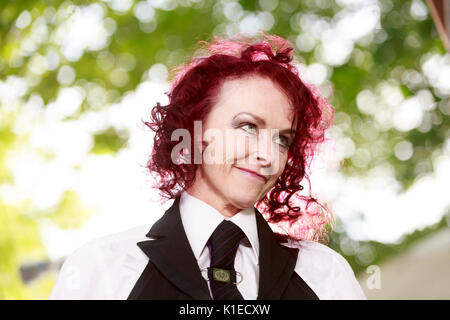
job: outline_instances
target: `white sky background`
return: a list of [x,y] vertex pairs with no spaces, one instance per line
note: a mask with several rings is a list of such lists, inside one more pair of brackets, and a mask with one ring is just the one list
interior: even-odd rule
[[[0,98],[4,109],[19,110],[15,126],[17,134],[30,132],[30,148],[13,151],[7,163],[14,176],[15,185],[0,184],[0,195],[6,203],[14,204],[30,198],[36,208],[45,209],[58,203],[63,192],[68,189],[75,190],[85,206],[95,208],[95,214],[81,229],[68,231],[59,229],[49,222],[44,224],[42,230],[43,240],[52,259],[63,257],[91,239],[144,224],[150,225],[167,209],[154,201],[154,194],[149,188],[149,177],[144,167],[151,149],[153,135],[140,121],[147,120],[151,108],[158,102],[165,104],[168,98],[164,94],[169,84],[164,81],[167,71],[163,64],[154,65],[148,72],[149,76],[133,91],[124,96],[120,103],[85,113],[79,120],[62,121],[63,118],[76,112],[87,95],[85,90],[72,84],[76,78],[75,71],[68,65],[60,66],[57,52],[52,51],[45,56],[36,55],[30,68],[34,74],[42,73],[45,68],[52,70],[59,68],[58,81],[67,86],[62,88],[57,99],[44,108],[41,97],[33,96],[25,103],[20,99],[28,89],[27,80],[12,76],[0,82]],[[322,157],[315,164],[311,179],[313,191],[318,198],[331,204],[335,214],[342,219],[349,235],[358,240],[397,241],[401,236],[439,221],[450,204],[448,193],[450,186],[450,139],[443,149],[434,155],[435,173],[423,177],[405,193],[399,193],[399,187],[388,164],[375,168],[362,177],[346,178],[336,170],[341,160],[358,154],[361,165],[371,156],[369,150],[356,150],[353,142],[339,126],[327,132],[337,144],[324,145]],[[304,79],[326,89],[333,66],[339,66],[348,60],[356,42],[363,42],[380,30],[379,19],[382,8],[377,0],[357,1],[339,0],[346,7],[332,19],[326,20],[310,14],[298,16],[297,23],[311,25],[307,33],[299,33],[297,45],[301,51],[308,51],[317,46],[317,62],[301,69]],[[426,113],[437,107],[430,93],[424,90],[413,97],[405,100],[394,82],[382,82],[373,93],[367,90],[358,94],[358,106],[361,112],[373,117],[378,130],[396,129],[402,132],[417,128],[424,130],[431,125]],[[99,50],[107,45],[109,37],[114,31],[114,22],[106,19],[100,6],[92,5],[82,9],[61,25],[54,35],[46,34],[45,23],[39,22],[30,38],[22,46],[23,54],[32,51],[37,39],[50,38],[60,46],[62,54],[70,61],[78,60],[85,50]],[[260,1],[264,11],[258,14],[244,12],[238,3],[232,1],[224,2],[225,15],[229,21],[225,28],[228,32],[243,31],[251,33],[258,29],[269,30],[274,22],[270,11],[277,7],[278,1]],[[92,134],[110,126],[128,129],[130,137],[128,146],[113,156],[100,156],[87,153],[92,145]],[[429,55],[423,59],[423,76],[419,81],[428,81],[441,95],[450,95],[450,56]],[[137,18],[148,24],[154,17],[153,8],[168,6],[165,1],[140,2],[112,0],[107,3],[116,11],[133,10],[133,5],[141,7]],[[395,153],[399,159],[408,160],[412,155],[413,147],[409,141],[402,141],[396,146]],[[132,70],[125,65],[110,72],[112,79],[119,85]],[[421,1],[415,1],[410,13],[419,20],[428,14]],[[47,163],[36,150],[48,150],[56,154],[56,158]],[[16,24],[18,28],[25,28],[30,22],[27,14],[22,14]],[[80,166],[79,172],[73,169],[74,164]],[[70,28],[79,24],[84,28]],[[408,74],[413,80],[417,74]]]

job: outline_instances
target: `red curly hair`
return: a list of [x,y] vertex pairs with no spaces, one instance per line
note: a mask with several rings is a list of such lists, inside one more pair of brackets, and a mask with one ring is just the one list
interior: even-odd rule
[[[290,42],[280,37],[262,32],[252,38],[240,35],[230,39],[215,37],[209,42],[200,40],[197,45],[196,57],[191,56],[185,64],[172,70],[175,77],[168,92],[169,104],[164,106],[159,103],[151,110],[151,120],[144,123],[155,133],[153,150],[147,164],[148,169],[155,179],[157,188],[164,199],[174,199],[193,184],[196,171],[199,165],[194,163],[193,153],[189,155],[191,162],[175,164],[171,158],[171,151],[178,142],[171,140],[172,132],[179,128],[187,129],[194,137],[193,126],[195,120],[203,121],[210,112],[221,86],[225,80],[250,75],[257,75],[268,78],[280,87],[292,103],[297,121],[296,134],[288,152],[288,157],[284,170],[270,191],[255,205],[268,221],[286,232],[275,232],[280,241],[293,240],[302,240],[325,241],[331,216],[329,210],[310,195],[302,195],[302,180],[309,182],[307,170],[319,144],[325,140],[325,130],[333,123],[334,109],[313,85],[305,84],[300,78],[298,68],[292,62],[293,47]],[[193,141],[190,150],[194,150]]]

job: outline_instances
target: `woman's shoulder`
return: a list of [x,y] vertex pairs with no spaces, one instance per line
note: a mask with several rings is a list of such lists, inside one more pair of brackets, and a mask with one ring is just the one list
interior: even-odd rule
[[308,240],[288,240],[288,242],[283,244],[288,247],[299,249],[299,253],[298,257],[302,256],[305,260],[307,257],[309,261],[310,259],[314,260],[319,260],[322,262],[330,262],[336,259],[341,261],[341,263],[343,259],[346,262],[345,258],[339,253],[328,246],[319,242]]
[[112,279],[120,277],[133,278],[140,273],[147,262],[147,258],[137,245],[137,242],[150,240],[145,236],[151,226],[144,225],[118,232],[95,238],[85,243],[68,255],[61,268],[56,282],[49,299],[80,299],[115,298],[121,292],[112,286]]
[[298,241],[290,240],[286,243],[282,245],[289,247],[298,249],[297,264],[296,269],[314,270],[315,274],[325,276],[335,271],[336,266],[340,269],[347,269],[348,263],[342,255],[326,245],[319,242],[308,240],[302,240]]
[[338,252],[326,245],[318,242],[307,240],[289,241],[286,246],[299,249],[295,271],[311,286],[316,293],[320,292],[319,298],[324,299],[365,299],[365,296],[356,278],[353,270],[347,260]]
[[149,225],[143,225],[135,227],[126,230],[97,237],[86,242],[75,250],[69,255],[68,259],[84,258],[93,253],[99,258],[108,254],[119,254],[122,252],[128,252],[134,249],[139,249],[136,244],[137,242],[147,240],[146,235],[150,227]]

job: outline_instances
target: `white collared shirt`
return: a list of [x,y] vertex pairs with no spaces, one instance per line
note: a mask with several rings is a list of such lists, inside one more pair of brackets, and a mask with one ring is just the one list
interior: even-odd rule
[[[253,208],[248,208],[240,211],[230,218],[225,218],[219,211],[202,201],[186,192],[183,192],[180,199],[180,213],[183,226],[192,249],[197,260],[200,270],[203,270],[210,266],[210,252],[209,248],[206,244],[210,236],[219,224],[224,220],[228,220],[236,224],[244,233],[247,237],[242,239],[236,253],[235,262],[235,270],[242,274],[242,280],[238,277],[237,281],[241,280],[237,285],[239,291],[245,300],[255,300],[258,294],[259,268],[258,264],[259,250],[259,244],[257,227],[255,213]],[[206,277],[205,271],[202,274]]]
[[[116,299],[123,300],[127,298],[148,263],[148,258],[135,243],[150,240],[145,236],[152,225],[145,225],[130,230],[93,240],[78,249],[65,260],[49,299]],[[320,299],[366,299],[364,294],[349,264],[339,253],[320,243],[305,240],[297,242],[288,242],[288,246],[299,248],[297,263],[294,270],[308,285]],[[180,213],[183,226],[190,245],[197,260],[200,270],[210,266],[209,248],[206,244],[211,234],[224,218],[216,209],[183,191],[180,201]],[[259,276],[259,244],[255,212],[252,207],[241,211],[228,219],[240,227],[247,237],[240,241],[235,260],[235,269],[243,275],[242,281],[236,285],[245,300],[257,299]]]

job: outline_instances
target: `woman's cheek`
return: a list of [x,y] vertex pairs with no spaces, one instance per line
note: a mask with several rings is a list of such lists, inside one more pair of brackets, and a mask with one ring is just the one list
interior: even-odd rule
[[226,152],[225,154],[226,144],[226,140],[221,130],[215,129],[210,129],[206,131],[203,137],[203,141],[206,142],[206,146],[203,152],[203,161],[207,164],[222,164],[225,162]]
[[248,154],[248,136],[247,138],[241,134],[240,134],[234,130],[233,131],[229,131],[225,138],[224,150],[225,154],[225,158],[228,164],[232,164],[237,162],[241,163],[243,158],[244,160]]
[[281,175],[284,170],[287,163],[287,152],[280,154],[280,157],[278,159],[278,165],[277,163],[278,169],[277,178]]
[[270,167],[266,167],[262,168],[262,173],[266,175],[270,175],[275,180],[281,175],[284,170],[285,166],[287,162],[287,155],[280,150],[275,150],[275,152],[276,152],[272,158],[271,164]]

